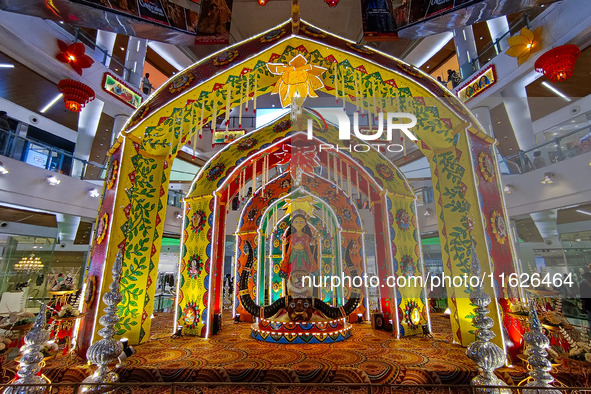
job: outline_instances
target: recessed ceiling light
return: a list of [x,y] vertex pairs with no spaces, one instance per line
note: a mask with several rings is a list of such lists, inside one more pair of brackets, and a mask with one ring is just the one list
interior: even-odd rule
[[481,36],[478,38],[481,40],[484,38]]
[[425,67],[428,69],[431,67],[428,65]]
[[46,177],[48,178],[46,179],[50,186],[55,186],[60,184],[62,182],[59,179],[52,175]]
[[9,173],[9,170],[5,167],[4,166],[2,162],[0,162],[0,175],[5,175]]
[[100,195],[100,194],[96,188],[94,188],[89,190],[89,196],[93,198],[99,197]]
[[124,47],[120,47],[121,50],[125,50],[125,48]]

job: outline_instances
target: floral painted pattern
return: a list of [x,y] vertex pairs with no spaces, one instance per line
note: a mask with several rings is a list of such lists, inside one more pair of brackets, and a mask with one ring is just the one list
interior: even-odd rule
[[114,160],[109,167],[108,173],[106,178],[107,180],[107,190],[111,190],[114,186],[116,182],[118,174],[119,166],[119,162],[118,160]]
[[237,149],[240,151],[246,151],[254,147],[258,142],[257,138],[252,137],[248,137],[240,141],[237,145]]
[[282,37],[286,33],[286,29],[284,28],[280,28],[271,31],[266,34],[262,37],[261,36],[260,41],[263,43],[267,43],[275,41]]
[[492,211],[491,216],[491,228],[494,235],[498,243],[504,244],[507,239],[508,232],[506,224],[504,219],[498,211]]
[[384,164],[381,163],[376,166],[376,170],[380,176],[384,179],[388,181],[392,181],[394,178],[394,173],[392,169],[388,166]]
[[285,131],[289,129],[291,126],[291,120],[285,120],[278,123],[273,127],[273,131],[276,133],[280,133]]
[[210,181],[213,181],[219,178],[222,174],[225,169],[225,165],[223,163],[219,163],[215,165],[208,171],[206,178]]
[[182,91],[189,86],[192,81],[193,81],[194,77],[193,75],[189,73],[190,74],[182,74],[173,79],[171,83],[168,88],[171,93],[178,93]]
[[197,254],[195,254],[190,257],[188,264],[188,270],[187,268],[188,276],[192,279],[197,279],[201,273],[203,269],[203,262],[202,257]]
[[478,168],[483,178],[488,182],[494,182],[494,165],[492,160],[490,156],[485,152],[481,152],[478,157]]
[[238,50],[234,49],[230,50],[228,50],[221,53],[213,60],[213,64],[218,67],[221,66],[226,65],[234,61],[239,55],[239,54]]
[[106,237],[108,227],[109,219],[109,215],[105,212],[99,221],[97,227],[97,237],[96,241],[100,246]]

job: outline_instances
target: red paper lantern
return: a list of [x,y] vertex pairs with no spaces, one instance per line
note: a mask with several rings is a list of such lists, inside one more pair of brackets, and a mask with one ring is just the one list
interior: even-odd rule
[[576,61],[581,53],[579,48],[575,45],[569,44],[557,47],[550,50],[545,53],[537,59],[534,66],[536,71],[542,73],[550,80],[554,82],[559,82],[572,77]]
[[95,98],[95,94],[92,88],[80,82],[69,79],[62,79],[57,85],[58,89],[63,95],[66,109],[73,112],[80,112],[84,106]]
[[326,4],[330,7],[332,8],[337,6],[339,0],[325,0]]
[[267,4],[268,0],[257,0],[258,4],[261,6],[265,6]]

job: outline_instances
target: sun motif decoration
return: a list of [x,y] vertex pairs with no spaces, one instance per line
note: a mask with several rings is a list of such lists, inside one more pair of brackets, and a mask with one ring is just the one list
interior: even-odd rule
[[478,167],[481,174],[485,181],[490,182],[494,182],[494,168],[492,160],[489,154],[485,152],[481,152],[478,156]]
[[63,41],[58,39],[57,41],[60,52],[56,55],[56,59],[62,62],[70,65],[74,71],[81,75],[82,75],[82,69],[91,67],[94,61],[91,57],[85,54],[85,46],[81,42],[77,42],[69,45]]
[[527,61],[532,54],[540,50],[540,38],[542,30],[542,26],[533,31],[533,32],[524,27],[521,30],[519,34],[509,38],[508,42],[510,46],[505,53],[510,56],[518,58],[518,65],[520,65]]
[[499,244],[503,245],[507,239],[507,227],[504,219],[499,212],[495,210],[491,214],[491,228],[494,235],[496,239]]
[[101,245],[106,236],[107,232],[108,225],[109,219],[109,215],[105,212],[99,221],[97,227],[97,244]]
[[191,224],[191,229],[194,233],[198,233],[202,231],[204,227],[206,220],[206,216],[204,211],[199,209],[195,211],[195,212],[192,216],[190,226]]
[[118,160],[114,160],[109,168],[107,178],[107,190],[111,190],[114,186],[117,179],[119,163]]
[[421,322],[421,312],[419,306],[417,302],[410,300],[405,306],[403,310],[404,314],[404,322],[408,325],[410,329],[417,329]]
[[198,277],[201,273],[203,269],[203,262],[202,257],[197,254],[195,254],[190,257],[187,267],[189,268],[187,270],[189,278],[193,279],[197,279]]
[[408,231],[410,227],[410,217],[405,209],[398,209],[396,213],[396,215],[395,219],[398,226],[400,230],[404,231]]
[[320,77],[327,68],[309,64],[308,61],[302,54],[299,54],[291,59],[288,64],[278,63],[267,63],[267,67],[270,72],[275,75],[279,75],[280,77],[276,84],[272,94],[279,94],[282,107],[284,108],[291,104],[292,98],[297,97],[303,98],[308,97],[317,97],[315,90],[322,88],[324,85]]
[[185,307],[183,311],[183,316],[185,323],[185,328],[196,328],[200,318],[200,311],[197,307],[197,302],[189,302]]

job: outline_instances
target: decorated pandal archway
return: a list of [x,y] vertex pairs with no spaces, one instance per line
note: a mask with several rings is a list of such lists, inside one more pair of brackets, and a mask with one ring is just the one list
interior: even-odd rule
[[[266,341],[311,343],[347,339],[349,324],[376,311],[392,322],[392,334],[401,337],[417,333],[429,320],[424,286],[379,286],[373,291],[364,285],[304,287],[294,273],[305,271],[313,279],[347,273],[353,276],[373,272],[379,277],[428,276],[423,267],[414,193],[399,170],[372,143],[355,137],[345,142],[336,127],[322,115],[306,109],[318,93],[334,96],[336,106],[353,107],[370,119],[370,127],[390,113],[415,115],[416,123],[411,129],[413,140],[399,128],[388,129],[390,140],[400,138],[403,145],[414,143],[428,159],[431,169],[445,275],[469,276],[472,256],[481,262],[481,271],[492,275],[483,288],[494,299],[490,307],[496,343],[504,345],[503,322],[514,342],[521,346],[517,323],[503,312],[518,295],[498,281],[499,273],[514,273],[514,252],[502,195],[493,139],[486,135],[476,120],[457,98],[417,68],[365,46],[353,43],[303,22],[289,22],[221,51],[178,73],[142,104],[126,125],[112,148],[108,175],[99,212],[87,280],[87,308],[78,337],[82,352],[96,337],[104,305],[100,299],[109,287],[104,272],[109,272],[119,249],[124,253],[117,334],[135,344],[148,340],[154,303],[155,283],[171,165],[182,145],[196,146],[205,132],[227,128],[230,110],[256,110],[257,97],[274,92],[284,108],[291,105],[291,113],[230,143],[198,172],[185,201],[175,323],[185,334],[208,338],[218,332],[221,311],[224,250],[229,203],[236,195],[247,200],[236,233],[234,314],[242,321],[251,321],[253,337]],[[447,286],[453,340],[465,346],[474,341],[469,285]],[[366,233],[375,235],[375,267],[368,267]],[[370,220],[365,220],[356,200],[371,206]],[[308,124],[312,124],[312,139],[308,139]],[[247,196],[246,187],[252,187],[252,196]],[[322,143],[333,148],[320,150]],[[222,125],[212,119],[224,118]]]

